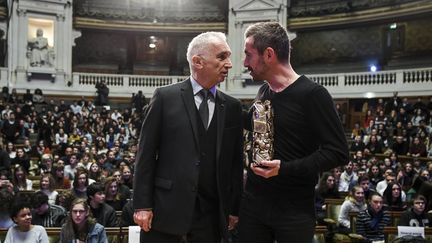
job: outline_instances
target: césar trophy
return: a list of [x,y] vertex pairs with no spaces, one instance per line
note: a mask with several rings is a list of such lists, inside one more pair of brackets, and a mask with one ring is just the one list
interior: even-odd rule
[[254,106],[253,117],[253,133],[252,160],[255,166],[260,166],[262,160],[272,160],[274,153],[273,141],[274,143],[273,115],[273,111],[270,100],[266,100],[263,102],[260,100],[256,100],[253,105]]

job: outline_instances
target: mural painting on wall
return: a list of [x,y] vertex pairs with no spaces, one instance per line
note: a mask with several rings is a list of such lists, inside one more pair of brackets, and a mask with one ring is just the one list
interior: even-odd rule
[[29,21],[27,49],[26,55],[28,59],[30,67],[39,67],[50,68],[55,66],[55,54],[53,46],[53,21],[40,19],[31,19],[30,17]]

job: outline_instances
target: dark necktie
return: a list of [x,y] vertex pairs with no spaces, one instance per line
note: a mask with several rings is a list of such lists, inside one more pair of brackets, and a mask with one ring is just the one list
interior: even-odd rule
[[207,129],[208,125],[209,114],[208,101],[207,103],[209,96],[209,91],[205,89],[203,89],[199,92],[202,98],[202,101],[199,107],[199,113],[205,129]]

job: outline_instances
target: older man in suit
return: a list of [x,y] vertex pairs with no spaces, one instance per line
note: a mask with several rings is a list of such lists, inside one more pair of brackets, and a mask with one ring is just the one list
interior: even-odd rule
[[141,242],[178,242],[185,238],[189,243],[218,243],[223,239],[227,239],[227,229],[233,227],[237,220],[239,200],[242,188],[242,129],[241,106],[239,101],[217,90],[217,84],[224,81],[232,64],[230,60],[231,51],[223,33],[207,32],[197,36],[188,44],[187,57],[191,71],[191,77],[183,82],[156,89],[147,110],[147,114],[142,126],[136,160],[134,183],[134,220],[141,228]]

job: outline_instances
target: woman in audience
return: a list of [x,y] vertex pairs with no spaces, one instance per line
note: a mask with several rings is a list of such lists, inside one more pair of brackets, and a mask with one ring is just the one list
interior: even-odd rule
[[406,209],[407,205],[403,202],[402,197],[402,190],[401,186],[397,183],[393,182],[389,182],[387,186],[383,193],[384,202],[384,206],[386,210],[393,211],[402,211]]
[[23,166],[17,166],[19,167],[15,168],[12,181],[16,189],[20,191],[27,190],[32,190],[33,188],[33,184],[31,180],[27,179],[27,172]]
[[366,210],[362,210],[357,217],[356,226],[356,233],[362,236],[365,242],[373,242],[375,241],[380,242],[384,242],[385,236],[383,231],[385,226],[388,226],[390,222],[390,216],[388,212],[383,209],[383,199],[381,195],[376,192],[372,193]]
[[338,220],[340,231],[340,232],[345,233],[351,232],[351,229],[349,213],[352,212],[358,212],[362,211],[366,209],[366,204],[365,200],[364,191],[362,187],[357,185],[357,186],[352,187],[350,191],[348,196],[346,198],[341,207],[339,215]]
[[376,164],[370,167],[368,172],[368,176],[372,185],[372,189],[375,189],[379,181],[383,180],[384,179],[381,173],[378,165]]
[[125,197],[119,192],[119,183],[116,178],[112,177],[108,177],[106,181],[105,182],[105,196],[106,194],[105,202],[112,207],[117,211],[121,211],[123,207],[126,203],[127,201]]
[[14,144],[12,142],[8,142],[6,147],[6,151],[9,155],[10,160],[11,159],[14,159],[16,156],[16,150]]
[[73,187],[72,192],[76,198],[87,198],[87,188],[90,183],[89,182],[88,175],[87,171],[84,168],[80,167],[79,167],[76,172],[75,179],[73,182]]
[[[125,165],[126,166],[122,166],[120,170],[121,172],[121,184],[125,185],[126,186],[130,189],[133,189],[133,175],[129,166]],[[335,190],[337,191],[337,189],[335,186]]]
[[90,165],[89,174],[89,178],[94,180],[98,182],[100,182],[101,181],[103,177],[102,176],[102,171],[99,165],[95,162]]
[[403,191],[407,192],[411,186],[413,182],[415,173],[413,169],[413,164],[410,162],[406,162],[403,169],[398,172],[397,179],[398,183],[400,184],[403,190]]
[[55,181],[51,174],[45,174],[41,176],[40,181],[40,191],[41,191],[48,196],[48,202],[51,204],[55,204],[58,193],[55,189]]
[[43,226],[37,225],[31,225],[32,216],[31,211],[31,207],[30,203],[17,201],[11,206],[10,216],[16,224],[16,226],[10,227],[8,231],[4,242],[7,243],[49,243],[48,236]]
[[[117,169],[113,171],[112,176],[113,177],[117,180],[118,184],[118,190],[123,197],[127,199],[130,199],[131,197],[131,189],[127,186],[123,184],[122,177],[122,173],[121,169]],[[123,167],[124,166],[120,167],[123,168]]]
[[28,155],[24,152],[23,148],[18,148],[16,151],[16,156],[11,162],[13,168],[20,165],[24,167],[27,170],[25,171],[29,171],[30,167],[30,159]]
[[61,162],[65,163],[61,160],[57,161],[59,162],[53,168],[52,173],[55,183],[54,189],[69,189],[71,188],[71,184],[69,179],[64,176],[64,165],[58,164],[60,162]]
[[104,227],[98,223],[96,221],[90,214],[90,207],[85,199],[75,199],[72,203],[70,212],[67,218],[65,223],[62,227],[61,232],[61,243],[85,242],[98,243],[108,243],[108,241]]
[[317,219],[320,224],[324,223],[323,219],[326,217],[326,204],[324,203],[325,199],[330,198],[340,198],[339,193],[335,184],[335,180],[332,174],[328,172],[327,172],[322,175],[317,189],[316,190],[315,204],[316,214]]

